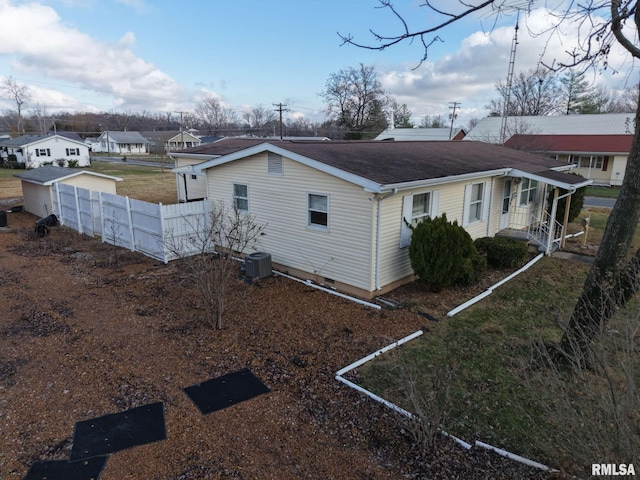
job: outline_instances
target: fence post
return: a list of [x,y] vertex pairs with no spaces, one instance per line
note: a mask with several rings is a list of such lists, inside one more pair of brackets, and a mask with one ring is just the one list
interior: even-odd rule
[[168,254],[165,235],[165,208],[163,208],[163,205],[160,201],[159,205],[160,217],[160,233],[161,237],[162,255],[162,260],[164,264],[168,264]]
[[103,197],[104,192],[100,191],[99,194],[99,206],[100,210],[101,224],[102,242],[105,243],[107,242],[106,235],[105,216],[104,212]]
[[132,251],[136,251],[135,240],[133,221],[132,217],[130,200],[128,196],[126,196],[127,219],[130,233],[131,243],[130,250]]
[[81,218],[80,205],[78,195],[78,188],[77,186],[73,186],[74,190],[74,195],[76,211],[76,214],[78,226],[78,232],[82,234],[83,232],[82,220]]

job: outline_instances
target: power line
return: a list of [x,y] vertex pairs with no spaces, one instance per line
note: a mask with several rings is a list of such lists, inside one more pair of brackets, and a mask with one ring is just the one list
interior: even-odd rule
[[272,104],[278,108],[274,110],[278,112],[279,112],[279,118],[280,136],[281,141],[283,138],[283,112],[285,111],[289,111],[289,109],[283,108],[287,106],[286,104],[279,103],[277,104]]

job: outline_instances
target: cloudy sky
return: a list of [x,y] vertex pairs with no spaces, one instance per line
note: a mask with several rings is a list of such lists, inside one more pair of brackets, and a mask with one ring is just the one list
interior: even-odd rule
[[[287,104],[287,117],[303,117],[316,121],[324,120],[324,104],[319,95],[331,73],[360,64],[374,65],[386,90],[412,111],[415,123],[426,115],[448,115],[450,102],[460,103],[458,123],[489,114],[485,107],[495,95],[495,84],[506,79],[516,16],[468,18],[439,33],[442,40],[431,47],[428,60],[416,69],[424,50],[418,43],[401,45],[379,52],[342,45],[337,33],[350,34],[361,43],[373,43],[369,28],[383,34],[398,33],[401,25],[389,10],[379,9],[379,0],[194,0],[187,2],[169,0],[0,0],[0,79],[9,76],[30,88],[33,99],[50,113],[61,111],[124,111],[165,112],[192,111],[199,99],[214,94],[227,106],[241,113],[256,105]],[[527,31],[542,32],[551,18],[542,8],[521,16],[515,71],[536,67],[544,50],[547,62],[560,57],[576,42],[578,24],[568,23],[549,40],[545,37],[532,38]],[[638,71],[626,56],[613,51],[607,71],[590,73],[589,79],[618,89],[638,82]],[[394,4],[412,28],[427,25],[429,12],[417,0],[395,0]],[[0,109],[15,108],[12,103],[0,99]]]

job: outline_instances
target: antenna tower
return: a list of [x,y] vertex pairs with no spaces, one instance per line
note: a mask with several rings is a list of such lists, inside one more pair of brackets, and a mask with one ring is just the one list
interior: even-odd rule
[[518,42],[519,18],[519,10],[518,13],[518,17],[516,22],[514,35],[511,48],[506,89],[506,95],[504,103],[501,128],[500,133],[500,144],[504,144],[506,140],[506,131],[508,110],[509,106],[514,73],[515,59]]

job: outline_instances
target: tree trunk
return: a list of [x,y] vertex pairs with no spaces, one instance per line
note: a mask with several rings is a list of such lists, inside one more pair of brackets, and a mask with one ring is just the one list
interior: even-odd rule
[[583,364],[586,360],[591,346],[597,339],[617,309],[625,304],[638,289],[637,273],[640,262],[640,249],[633,257],[629,259],[630,250],[640,217],[640,134],[638,128],[640,124],[640,109],[635,116],[635,133],[621,190],[606,225],[605,232],[596,256],[561,342],[562,351],[573,361]]

